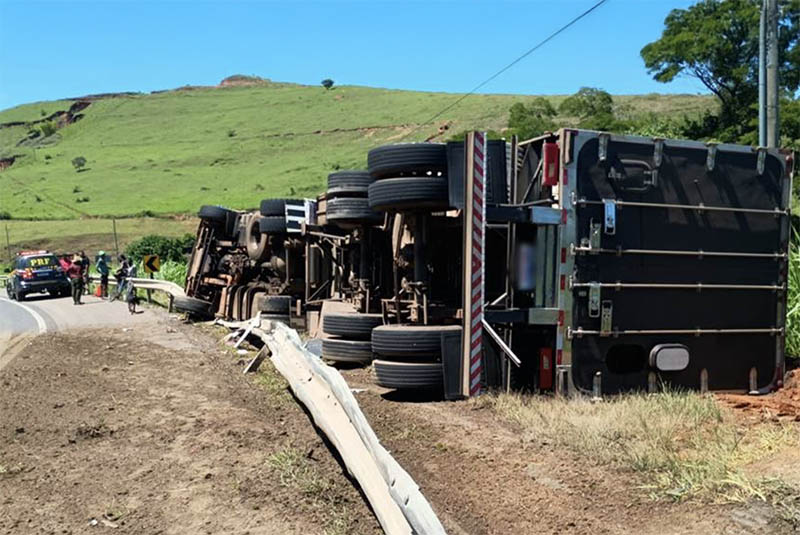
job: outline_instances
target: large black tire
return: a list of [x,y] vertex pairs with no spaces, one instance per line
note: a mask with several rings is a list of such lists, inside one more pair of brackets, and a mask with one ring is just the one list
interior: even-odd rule
[[203,205],[198,212],[198,217],[205,220],[210,221],[215,223],[224,229],[224,235],[220,238],[233,238],[236,232],[238,217],[239,213],[219,206]]
[[288,326],[290,323],[290,319],[289,315],[279,314],[271,314],[261,313],[259,317],[263,320],[276,321],[284,323]]
[[280,216],[285,217],[286,206],[286,202],[295,203],[303,203],[303,200],[287,199],[266,199],[261,201],[260,206],[260,213],[264,216]]
[[268,235],[261,232],[260,225],[261,217],[251,217],[245,231],[245,241],[249,258],[255,261],[259,261],[263,260],[268,250],[267,247]]
[[195,316],[205,318],[213,316],[213,307],[212,303],[196,298],[185,296],[175,296],[173,300],[173,305],[176,310],[188,313]]
[[370,150],[368,154],[368,169],[371,175],[378,179],[393,176],[399,176],[418,175],[431,173],[436,174],[446,172],[447,164],[446,145],[431,143],[407,143],[381,146]]
[[203,205],[198,212],[198,217],[202,219],[213,221],[221,223],[226,223],[230,214],[235,214],[235,212],[219,206]]
[[451,332],[461,332],[462,328],[458,326],[421,326],[399,325],[383,325],[373,329],[372,334],[373,351],[377,354],[388,358],[429,357],[439,357],[441,353],[441,334]]
[[379,180],[370,185],[368,191],[369,206],[373,209],[379,211],[407,211],[444,209],[448,208],[448,186],[447,179],[443,177],[404,177]]
[[383,219],[383,214],[375,211],[371,208],[366,198],[356,198],[339,197],[328,199],[326,207],[326,217],[329,222],[360,223],[373,224],[379,222]]
[[349,170],[332,173],[328,175],[328,186],[327,193],[328,197],[347,196],[366,196],[368,187],[375,179],[366,171],[359,171]]
[[282,295],[278,296],[262,294],[256,297],[257,307],[259,311],[269,314],[289,315],[291,306],[292,298],[291,296]]
[[261,233],[268,234],[277,234],[286,233],[287,229],[285,216],[264,216],[259,219],[259,228]]
[[324,359],[338,362],[369,363],[372,359],[372,354],[371,343],[368,341],[357,341],[328,338],[322,340],[322,356]]
[[398,362],[382,360],[374,360],[373,364],[378,384],[387,388],[400,389],[426,389],[443,388],[443,373],[442,364],[438,362]]
[[383,319],[381,314],[369,314],[348,313],[344,314],[329,314],[324,316],[323,323],[323,332],[335,336],[340,336],[347,339],[366,340],[370,340],[372,331],[376,327],[382,325]]

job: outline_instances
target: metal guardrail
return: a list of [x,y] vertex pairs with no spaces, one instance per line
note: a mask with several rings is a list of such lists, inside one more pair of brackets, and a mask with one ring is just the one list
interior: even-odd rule
[[[165,292],[173,297],[178,296],[185,296],[184,288],[172,282],[164,280],[144,278],[132,278],[131,280],[135,287],[139,289],[161,291]],[[91,282],[98,283],[100,282],[100,276],[91,276],[90,278]],[[116,279],[110,278],[109,285],[116,285],[117,283]]]

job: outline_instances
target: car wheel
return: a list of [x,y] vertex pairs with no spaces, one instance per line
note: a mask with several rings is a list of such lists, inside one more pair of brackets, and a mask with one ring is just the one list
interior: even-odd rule
[[442,364],[438,362],[397,362],[382,360],[374,360],[373,364],[378,384],[387,388],[400,389],[424,389],[443,388],[443,373]]
[[382,325],[383,319],[381,314],[367,314],[349,313],[347,314],[329,314],[324,316],[323,321],[323,332],[330,335],[343,337],[347,339],[370,340],[372,331],[376,327]]
[[437,357],[441,355],[441,337],[442,333],[461,332],[461,326],[442,326],[384,325],[372,329],[372,338],[373,351],[377,354],[390,359],[416,357]]
[[368,195],[369,206],[373,209],[379,211],[415,211],[423,209],[427,211],[448,208],[448,188],[447,179],[442,177],[406,177],[378,180],[369,186]]
[[368,169],[371,175],[378,179],[394,176],[401,176],[418,175],[431,173],[436,174],[446,172],[447,162],[446,145],[434,143],[406,143],[381,146],[370,150],[368,154]]
[[196,298],[185,296],[175,296],[173,300],[173,305],[175,309],[198,317],[207,318],[213,316],[213,307],[212,303]]
[[357,341],[328,338],[322,340],[322,357],[327,360],[338,362],[355,363],[361,363],[368,364],[372,359],[372,349],[370,341]]

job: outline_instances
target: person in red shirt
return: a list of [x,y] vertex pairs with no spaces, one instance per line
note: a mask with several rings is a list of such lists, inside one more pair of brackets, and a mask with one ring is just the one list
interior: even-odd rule
[[70,280],[73,302],[74,305],[82,305],[81,298],[83,290],[83,267],[81,258],[76,255],[73,259],[66,271],[67,271],[67,275]]

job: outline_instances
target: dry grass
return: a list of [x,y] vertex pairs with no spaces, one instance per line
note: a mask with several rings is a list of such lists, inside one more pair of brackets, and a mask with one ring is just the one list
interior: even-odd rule
[[288,446],[271,455],[268,460],[269,466],[278,476],[282,486],[295,490],[305,497],[313,508],[323,511],[326,520],[325,535],[344,535],[351,532],[352,522],[348,514],[346,504],[341,503],[337,489],[337,483],[320,472],[306,454],[296,448]]
[[640,394],[628,395],[595,404],[586,398],[569,400],[504,394],[483,396],[474,402],[489,407],[504,419],[520,425],[526,438],[543,440],[595,462],[634,472],[640,476],[642,489],[655,499],[664,498],[679,500],[696,498],[721,503],[741,502],[756,499],[770,502],[792,512],[787,516],[797,516],[798,491],[779,480],[762,478],[745,473],[748,465],[796,445],[800,436],[795,425],[767,422],[745,426],[729,411],[720,407],[712,397],[682,392],[664,392],[651,395]]

